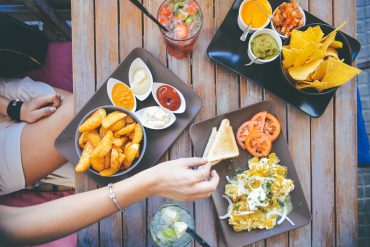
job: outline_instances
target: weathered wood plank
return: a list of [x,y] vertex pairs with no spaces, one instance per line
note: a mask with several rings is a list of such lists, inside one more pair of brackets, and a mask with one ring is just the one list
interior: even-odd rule
[[[118,8],[117,1],[106,0],[95,0],[95,20],[96,36],[95,40],[96,44],[96,65],[97,87],[100,87],[117,66],[119,58],[118,57]],[[100,246],[122,246],[122,213],[120,212],[115,213],[115,214],[100,221]]]
[[[144,38],[143,43],[145,48],[160,60],[162,63],[167,64],[166,48],[161,36],[160,30],[158,28],[155,23],[154,23],[148,18],[145,15],[143,21],[144,27]],[[167,199],[160,197],[153,197],[147,199],[147,226],[150,220],[153,215],[164,203],[168,201]],[[151,13],[156,14],[162,1],[156,1],[144,0],[143,2],[145,6]],[[151,237],[149,231],[147,231],[147,246],[156,246]],[[169,156],[168,152],[165,153],[158,163],[163,162],[168,160]]]
[[[74,94],[75,110],[78,111],[87,102],[89,97],[93,95],[95,91],[95,57],[94,42],[93,42],[95,36],[94,23],[94,2],[90,1],[77,0],[72,2],[71,1],[72,21],[72,32],[73,38],[72,42],[73,70]],[[78,232],[78,246],[99,246],[99,224],[96,223]],[[85,174],[76,174],[76,193],[96,189],[96,184],[90,177]]]
[[[212,39],[214,30],[213,19],[213,0],[207,0],[199,2],[203,13],[203,26],[201,31],[193,53],[193,87],[197,94],[200,95],[203,101],[203,106],[196,120],[203,120],[215,115],[216,111],[215,110],[216,103],[215,92],[214,64],[209,61],[205,52],[209,43]],[[195,206],[196,230],[200,235],[205,237],[210,246],[217,246],[216,214],[211,199],[204,200],[196,201]]]
[[[336,246],[357,246],[357,226],[358,222],[357,205],[357,122],[356,80],[352,80],[337,90],[334,107],[335,111],[335,179],[336,217]],[[348,20],[348,24],[344,27],[343,31],[355,37],[356,23],[356,1],[333,0],[334,10],[334,25],[339,26],[343,21]]]
[[[120,61],[123,61],[125,58],[134,48],[142,46],[142,33],[143,29],[142,24],[142,12],[135,7],[131,2],[124,0],[119,0],[119,47]],[[145,246],[147,241],[146,234],[147,236],[146,205],[146,200],[142,200],[126,209],[122,216],[122,230],[123,246]]]
[[[312,196],[312,245],[315,246],[335,246],[335,203],[334,192],[335,194],[334,183],[334,144],[333,103],[332,101],[328,106],[325,113],[320,118],[311,120],[311,163],[312,171],[311,176],[312,188],[311,186]],[[333,12],[332,2],[326,1],[315,0],[309,2],[311,13],[332,24]]]

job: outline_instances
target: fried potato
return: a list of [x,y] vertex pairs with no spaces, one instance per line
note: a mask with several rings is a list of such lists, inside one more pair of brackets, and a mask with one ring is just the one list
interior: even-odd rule
[[111,130],[114,132],[115,132],[125,127],[126,123],[126,120],[124,119],[122,119],[120,120],[111,126],[110,129]]
[[123,162],[124,168],[128,169],[131,165],[136,156],[139,151],[139,149],[140,145],[138,144],[130,144],[127,149],[124,150],[124,155],[126,156]]
[[128,136],[131,141],[133,140],[134,135],[134,131],[133,131],[129,133]]
[[87,138],[89,142],[90,141],[93,145],[93,146],[97,146],[97,144],[101,141],[101,137],[100,136],[97,132],[96,130],[94,131],[92,131],[87,134]]
[[79,132],[85,132],[90,131],[97,128],[101,125],[103,120],[106,116],[106,111],[103,109],[98,109],[92,116],[87,119],[84,123],[80,125],[79,130]]
[[128,115],[124,113],[119,111],[115,111],[109,114],[103,119],[102,123],[102,127],[106,129],[109,129],[112,125],[116,123],[120,120],[125,118]]
[[130,124],[135,122],[135,121],[131,116],[127,116],[125,119],[127,124]]
[[135,123],[132,123],[130,124],[118,131],[114,133],[115,138],[116,137],[119,137],[125,135],[127,135],[134,130],[136,125]]
[[133,137],[132,142],[134,144],[139,144],[141,142],[143,135],[142,129],[139,123],[136,123],[136,124]]
[[126,136],[122,136],[124,137],[121,137],[121,139],[123,143],[121,147],[124,147],[126,145],[129,140],[130,139]]
[[123,146],[124,143],[122,138],[114,137],[113,140],[113,142],[112,142],[114,146],[119,147],[119,148]]
[[93,145],[89,142],[87,142],[84,149],[83,150],[79,161],[75,168],[75,171],[78,172],[83,172],[87,170],[90,166],[91,162],[91,155],[94,149]]
[[82,149],[84,148],[87,141],[87,136],[88,132],[84,132],[80,135],[79,140],[79,145]]
[[99,172],[105,169],[105,157],[92,157],[91,160],[91,164],[94,169],[95,170]]
[[113,134],[111,130],[108,130],[106,134],[102,139],[97,145],[94,150],[91,156],[94,157],[104,157],[112,148]]
[[110,168],[111,152],[108,152],[104,158],[105,159],[104,162],[104,169],[106,169]]
[[100,172],[100,175],[105,177],[110,176],[111,176],[117,172],[118,172],[124,159],[125,159],[125,155],[119,152],[115,149],[112,149],[111,154],[111,159],[110,164],[111,162],[111,167]]
[[132,143],[129,141],[125,144],[124,149],[124,154],[128,148]]
[[102,127],[101,127],[99,131],[99,133],[102,139],[104,137],[107,132],[107,129],[106,129]]

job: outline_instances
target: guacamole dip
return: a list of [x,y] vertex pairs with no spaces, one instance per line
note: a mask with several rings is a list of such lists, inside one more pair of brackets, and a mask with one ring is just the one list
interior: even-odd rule
[[251,49],[254,55],[258,58],[265,60],[271,59],[279,53],[279,47],[276,41],[273,37],[268,34],[262,34],[253,38],[252,42],[251,43]]

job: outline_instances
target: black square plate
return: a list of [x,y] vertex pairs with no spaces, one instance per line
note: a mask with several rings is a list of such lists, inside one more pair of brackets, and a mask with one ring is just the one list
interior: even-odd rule
[[[229,11],[220,27],[216,33],[207,50],[208,56],[214,61],[268,90],[301,110],[312,117],[320,117],[324,112],[335,92],[323,95],[307,95],[294,89],[285,78],[282,71],[279,58],[269,63],[259,65],[255,64],[247,67],[243,66],[250,61],[247,54],[247,46],[249,39],[244,42],[240,41],[240,37],[242,33],[237,24],[237,20],[239,7],[243,0],[236,0]],[[352,37],[343,33],[349,42],[353,60],[357,57],[361,47],[360,43]],[[305,10],[306,20],[306,24],[317,23],[326,23]],[[279,0],[269,0],[273,10],[284,1]],[[266,28],[271,28],[270,25]]]

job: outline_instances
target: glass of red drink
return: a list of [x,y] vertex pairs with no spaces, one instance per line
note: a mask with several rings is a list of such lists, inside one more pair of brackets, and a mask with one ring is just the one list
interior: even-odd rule
[[203,15],[199,5],[195,0],[166,0],[161,5],[158,11],[157,18],[170,32],[166,32],[161,29],[162,34],[169,54],[179,59],[189,57],[192,50],[199,35],[203,22]]

